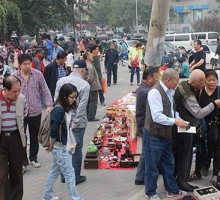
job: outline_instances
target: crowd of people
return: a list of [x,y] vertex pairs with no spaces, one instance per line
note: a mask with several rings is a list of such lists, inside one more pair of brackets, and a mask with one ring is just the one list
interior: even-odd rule
[[[87,122],[100,121],[96,117],[98,98],[101,104],[105,107],[105,98],[103,92],[101,62],[99,46],[95,42],[90,44],[89,48],[81,47],[79,49],[82,56],[67,63],[68,54],[74,54],[74,47],[70,45],[72,40],[69,40],[64,50],[55,39],[52,49],[47,48],[46,57],[53,60],[46,65],[43,61],[45,54],[44,48],[36,47],[34,55],[22,52],[19,48],[15,47],[13,60],[7,50],[1,51],[0,66],[3,66],[2,74],[4,77],[0,94],[1,120],[0,151],[0,196],[4,199],[22,199],[23,193],[23,176],[29,164],[36,168],[42,167],[38,157],[39,145],[38,136],[42,115],[42,103],[51,117],[51,124],[50,143],[46,151],[53,153],[53,163],[45,187],[43,200],[58,200],[59,198],[53,196],[53,185],[60,174],[62,182],[66,184],[71,198],[77,200],[81,199],[75,186],[86,181],[86,176],[81,175],[82,159],[82,149]],[[184,195],[199,187],[189,184],[189,182],[202,177],[210,167],[213,153],[213,172],[212,183],[217,187],[217,177],[219,173],[219,121],[218,117],[220,104],[219,94],[218,77],[215,71],[205,69],[205,54],[201,47],[201,41],[195,40],[194,45],[196,53],[189,66],[183,65],[184,61],[178,60],[182,67],[165,69],[160,81],[156,66],[143,69],[142,82],[140,78],[140,72],[143,56],[140,43],[136,43],[129,53],[128,58],[131,69],[130,80],[130,85],[133,85],[133,78],[136,71],[138,90],[137,88],[136,117],[138,131],[142,133],[142,152],[138,166],[135,181],[135,185],[145,185],[145,195],[152,200],[159,200],[156,190],[159,172],[163,175],[167,197],[176,197]],[[111,43],[105,53],[104,65],[107,72],[107,86],[111,86],[113,73],[113,84],[117,85],[117,73],[120,56],[113,43]],[[195,171],[190,175],[192,160],[193,146],[197,146]],[[190,126],[196,127],[197,134],[184,132],[178,134],[178,128],[186,128]],[[190,72],[189,81],[182,81],[179,85],[179,77],[185,74],[186,67]],[[29,157],[27,154],[27,133],[29,133],[30,142]],[[77,144],[70,155],[71,145],[73,141]],[[78,46],[84,45],[83,37]],[[9,66],[8,62],[13,62],[13,69]],[[42,43],[46,44],[43,37]]]
[[[81,174],[82,158],[82,149],[87,122],[100,121],[96,117],[96,113],[99,97],[101,105],[105,106],[105,99],[102,86],[102,78],[101,61],[99,53],[99,46],[95,44],[90,46],[89,50],[85,51],[79,59],[74,60],[70,66],[67,62],[68,52],[63,50],[55,40],[52,55],[54,60],[45,66],[43,59],[45,55],[44,49],[37,47],[34,55],[21,52],[17,57],[18,66],[13,65],[11,69],[11,73],[5,74],[2,84],[2,90],[0,91],[1,119],[0,154],[0,168],[4,169],[0,175],[0,196],[4,199],[22,199],[23,193],[23,176],[29,164],[36,168],[42,167],[38,157],[39,148],[38,135],[41,122],[43,106],[46,108],[46,112],[51,114],[51,123],[50,144],[46,151],[53,153],[53,164],[45,186],[43,200],[56,200],[60,198],[53,196],[53,185],[58,176],[61,175],[61,182],[66,182],[67,188],[72,199],[81,199],[76,189],[75,185],[85,182],[87,177]],[[0,64],[5,68],[10,58],[6,56],[7,51],[1,51]],[[71,155],[69,153],[71,145],[72,137],[76,144],[74,151]],[[27,153],[27,134],[29,134],[30,146],[28,154]]]

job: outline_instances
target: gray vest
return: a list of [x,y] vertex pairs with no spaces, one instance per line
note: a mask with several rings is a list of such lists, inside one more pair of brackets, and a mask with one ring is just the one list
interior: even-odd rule
[[[172,136],[172,126],[167,126],[156,123],[152,120],[151,112],[150,109],[149,104],[147,101],[146,110],[145,127],[146,130],[151,134],[157,137],[166,138],[171,138]],[[172,118],[171,108],[171,104],[169,99],[167,95],[161,85],[159,83],[152,87],[152,89],[157,89],[159,92],[162,98],[163,106],[163,114],[170,118]]]

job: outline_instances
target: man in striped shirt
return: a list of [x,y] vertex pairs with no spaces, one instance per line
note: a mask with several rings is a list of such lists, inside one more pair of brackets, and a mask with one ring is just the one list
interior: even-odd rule
[[13,76],[9,76],[4,78],[3,83],[3,88],[0,92],[0,129],[0,199],[11,199],[22,200],[23,194],[23,185],[22,164],[23,148],[26,144],[25,139],[23,119],[24,119],[26,107],[25,98],[20,92],[21,88],[21,82],[17,77]]
[[[20,79],[21,83],[21,93],[26,97],[27,101],[27,115],[24,120],[25,133],[28,125],[29,128],[30,142],[29,158],[30,164],[37,168],[42,165],[38,162],[37,156],[39,149],[38,134],[41,121],[42,110],[41,101],[41,94],[43,95],[47,111],[50,112],[50,108],[53,104],[52,98],[48,87],[42,73],[38,70],[32,68],[32,59],[31,55],[27,54],[21,54],[18,58],[18,60],[20,67],[17,71],[13,72],[12,74]],[[23,169],[25,172],[26,167],[29,163],[27,157],[26,149],[25,148],[23,163]]]

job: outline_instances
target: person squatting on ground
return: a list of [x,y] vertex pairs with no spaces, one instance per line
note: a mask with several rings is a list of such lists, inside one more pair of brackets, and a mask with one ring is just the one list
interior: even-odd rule
[[178,72],[174,69],[168,68],[163,73],[161,81],[151,88],[148,94],[148,100],[146,108],[146,114],[145,123],[143,131],[143,134],[146,134],[145,143],[145,193],[147,197],[151,200],[160,200],[156,193],[157,186],[157,182],[159,174],[158,168],[159,168],[163,177],[165,189],[167,190],[166,197],[176,197],[181,196],[187,194],[185,191],[181,191],[176,184],[176,180],[174,176],[174,160],[172,152],[172,127],[175,123],[179,127],[187,127],[187,123],[183,119],[179,118],[178,113],[175,112],[175,107],[173,97],[174,90],[177,86],[179,82],[179,76]]
[[[191,72],[190,76],[189,81],[185,81],[181,82],[177,88],[176,88],[174,96],[174,100],[176,104],[176,108],[179,113],[179,116],[184,120],[190,123],[191,126],[195,126],[197,130],[197,134],[201,134],[202,128],[199,120],[205,117],[212,112],[215,108],[220,107],[220,100],[214,100],[208,103],[205,107],[201,108],[197,99],[197,94],[198,96],[200,90],[204,87],[205,83],[205,75],[202,70],[196,69]],[[175,160],[175,174],[177,178],[177,182],[179,189],[191,192],[198,187],[190,185],[187,181],[189,177],[191,168],[193,151],[192,145],[193,143],[193,133],[178,133],[174,129],[173,136],[173,152]]]
[[98,121],[100,120],[94,117],[96,117],[97,106],[98,104],[98,91],[101,90],[101,86],[98,79],[98,75],[96,70],[92,63],[93,59],[93,56],[88,52],[84,54],[83,55],[83,59],[86,61],[87,69],[86,79],[90,85],[90,92],[88,106],[87,105],[88,120],[89,122]]
[[143,132],[144,124],[145,123],[146,109],[147,98],[148,92],[149,92],[151,87],[157,83],[158,79],[158,71],[156,67],[147,67],[147,68],[143,73],[143,79],[141,85],[137,88],[136,93],[136,119],[137,127],[139,132],[142,133],[142,151],[138,165],[135,180],[135,185],[144,185],[145,161],[145,140],[146,136]]
[[1,109],[0,132],[0,200],[7,200],[11,199],[22,200],[23,194],[23,180],[22,167],[23,149],[26,145],[26,140],[24,132],[24,124],[23,120],[25,115],[26,107],[26,101],[24,95],[20,94],[21,86],[21,82],[17,77],[13,76],[6,76],[3,81],[3,88],[0,92],[0,111]]
[[[83,156],[82,151],[84,135],[88,120],[87,119],[87,106],[89,97],[90,87],[89,83],[83,79],[85,75],[86,69],[86,62],[82,60],[76,60],[74,63],[73,68],[73,72],[68,76],[60,79],[57,83],[57,85],[55,93],[55,100],[57,99],[60,89],[65,83],[70,83],[76,86],[78,92],[77,105],[77,109],[75,110],[71,110],[72,118],[72,124],[71,129],[74,136],[77,144],[75,149],[75,153],[72,156],[72,164],[75,170],[76,185],[81,183],[85,181],[86,180],[86,176],[82,176],[81,173],[81,169]],[[65,180],[63,176],[61,176],[61,181],[65,183]]]
[[51,127],[50,140],[50,144],[47,150],[48,152],[52,152],[53,156],[53,161],[52,165],[45,187],[43,200],[58,200],[58,197],[53,197],[53,186],[56,180],[61,173],[64,175],[68,191],[71,199],[78,200],[82,200],[79,196],[75,185],[76,183],[74,169],[71,162],[71,145],[73,141],[70,134],[72,134],[70,131],[71,123],[69,119],[68,114],[71,110],[76,110],[76,100],[78,95],[77,88],[73,85],[68,83],[63,85],[60,89],[57,99],[54,104],[54,108],[51,113]]

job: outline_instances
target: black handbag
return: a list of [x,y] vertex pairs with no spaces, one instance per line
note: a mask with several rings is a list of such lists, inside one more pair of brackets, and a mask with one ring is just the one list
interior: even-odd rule
[[[215,119],[215,120],[208,123],[208,128],[207,139],[209,140],[216,141],[219,137],[219,131],[217,126],[218,120],[219,109],[217,108]],[[219,89],[218,87],[217,95],[217,99],[219,99]]]
[[209,125],[207,137],[208,140],[216,141],[218,138],[219,133],[218,132],[218,128],[216,124],[216,121],[213,121],[209,123]]

